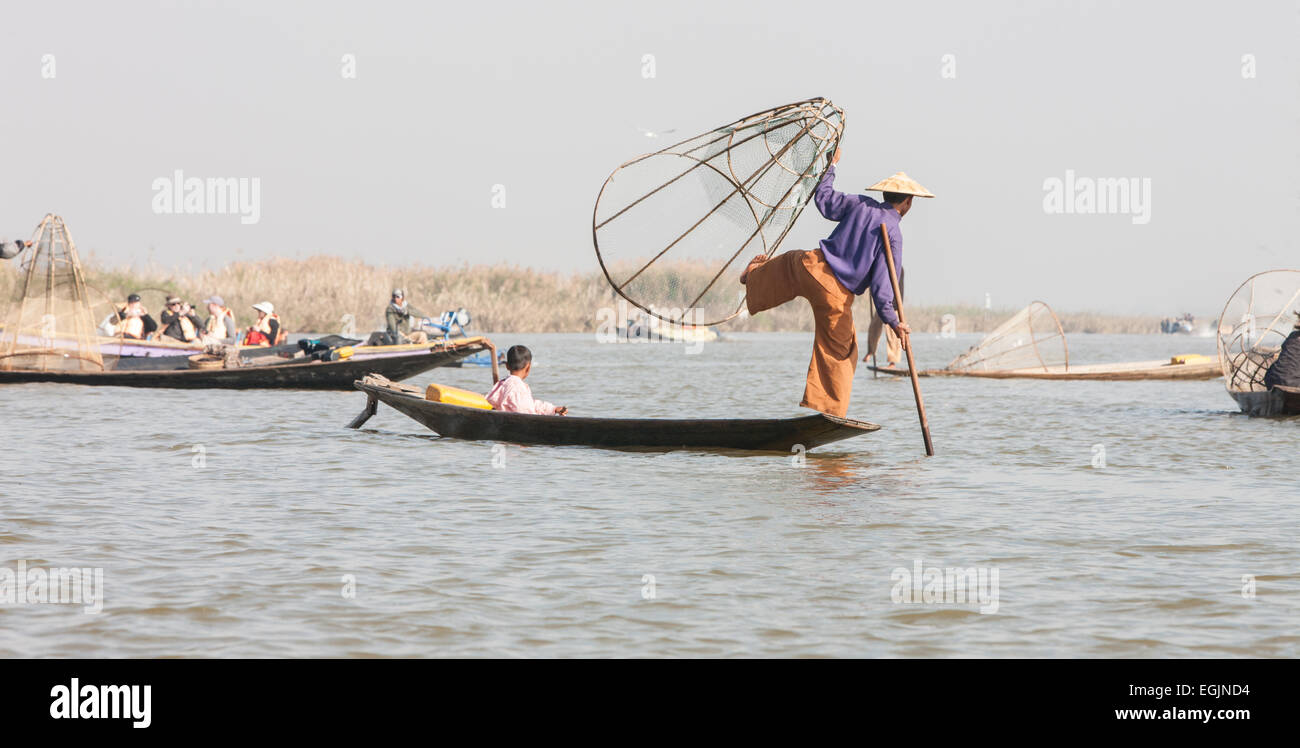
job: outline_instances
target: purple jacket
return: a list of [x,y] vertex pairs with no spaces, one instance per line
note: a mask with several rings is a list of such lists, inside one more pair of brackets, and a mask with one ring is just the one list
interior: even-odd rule
[[865,195],[838,192],[834,190],[835,166],[830,166],[816,189],[813,201],[825,219],[839,222],[830,235],[819,244],[832,271],[844,286],[855,294],[861,295],[869,288],[879,317],[890,326],[898,324],[893,291],[884,254],[884,247],[879,228],[883,222],[887,227],[901,289],[903,280],[902,251],[902,237],[899,225],[901,217],[893,207]]

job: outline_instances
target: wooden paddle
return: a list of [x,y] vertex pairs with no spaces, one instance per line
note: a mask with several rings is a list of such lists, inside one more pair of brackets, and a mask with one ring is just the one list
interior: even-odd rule
[[[928,425],[928,421],[919,384],[912,348],[909,335],[905,346],[905,350],[919,418],[924,440],[927,457],[935,454]],[[882,222],[880,228],[884,244],[886,259],[894,297],[895,310],[900,324],[906,324],[901,299],[901,291],[886,225]]]

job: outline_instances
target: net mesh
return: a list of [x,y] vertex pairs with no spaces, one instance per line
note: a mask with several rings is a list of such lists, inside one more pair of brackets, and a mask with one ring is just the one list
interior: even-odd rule
[[754,255],[772,256],[811,196],[841,138],[844,113],[825,99],[814,99],[758,113],[621,165],[606,181],[597,200],[592,221],[595,250],[608,281],[620,295],[649,314],[672,323],[715,324],[735,317],[745,303],[739,274]]
[[38,227],[33,238],[33,246],[20,255],[20,276],[0,332],[0,369],[101,371],[104,367],[92,319],[81,267],[74,244],[62,219],[48,214]]
[[1295,313],[1300,311],[1300,270],[1276,270],[1257,274],[1242,284],[1226,304],[1218,325],[1218,347],[1226,385],[1229,391],[1247,392],[1268,390],[1262,381],[1268,369],[1277,358],[1282,343],[1295,327],[1297,319]]
[[1043,302],[1035,301],[995,329],[977,344],[955,358],[946,368],[976,371],[1039,370],[1046,372],[1068,370],[1068,348],[1059,320],[1051,309]]

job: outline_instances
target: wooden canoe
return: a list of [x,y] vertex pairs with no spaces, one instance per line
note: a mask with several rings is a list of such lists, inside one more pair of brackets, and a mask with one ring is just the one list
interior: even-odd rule
[[1300,414],[1300,388],[1280,386],[1276,386],[1265,391],[1229,391],[1229,393],[1238,404],[1242,412],[1248,415],[1260,417],[1294,416]]
[[[194,369],[185,358],[172,356],[141,360],[154,363],[154,368],[135,368],[142,365],[132,361],[130,367],[104,371],[0,370],[0,384],[47,382],[88,385],[194,389],[293,389],[350,390],[357,379],[375,371],[390,379],[405,379],[436,367],[450,365],[489,347],[486,342],[481,339],[465,345],[425,347],[422,351],[374,357],[352,358],[334,361],[311,361],[307,359],[282,359],[283,363],[271,362],[232,368]],[[128,359],[123,357],[118,364],[128,363]]]
[[[1072,365],[1065,369],[1058,367],[1014,370],[976,371],[956,369],[930,369],[918,371],[918,377],[969,377],[999,379],[1017,378],[1051,380],[1137,381],[1154,380],[1208,380],[1223,376],[1218,359],[1205,362],[1195,362],[1176,364],[1166,360],[1106,364]],[[893,376],[908,377],[908,369],[868,366],[869,370]]]
[[453,405],[426,400],[421,390],[372,376],[355,383],[356,388],[368,394],[367,411],[351,425],[358,427],[373,410],[379,400],[444,437],[543,445],[570,445],[620,449],[674,450],[679,449],[728,449],[791,452],[799,445],[808,450],[837,441],[878,431],[881,426],[866,422],[820,414],[784,419],[619,419],[521,414]]

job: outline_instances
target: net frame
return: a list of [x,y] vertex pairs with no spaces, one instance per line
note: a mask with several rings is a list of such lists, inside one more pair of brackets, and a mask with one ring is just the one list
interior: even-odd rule
[[[1216,332],[1218,352],[1226,389],[1230,392],[1263,392],[1268,390],[1262,380],[1275,359],[1283,341],[1295,327],[1295,317],[1288,315],[1300,305],[1300,270],[1279,269],[1256,273],[1243,282],[1228,299],[1220,315]],[[1277,289],[1287,300],[1276,309],[1266,308],[1258,315],[1256,305],[1276,303],[1258,298],[1257,291],[1265,291],[1270,288]],[[1268,325],[1261,329],[1255,322],[1262,318],[1268,319]],[[1244,314],[1235,314],[1234,305],[1244,304]],[[1230,315],[1237,318],[1229,321]]]
[[[762,255],[770,258],[790,231],[812,195],[811,189],[799,194],[793,204],[785,204],[795,188],[812,178],[814,187],[829,166],[830,155],[838,148],[846,122],[844,111],[825,98],[817,97],[759,112],[621,164],[606,178],[598,194],[592,217],[592,241],[601,270],[613,290],[632,305],[653,317],[672,324],[705,326],[721,324],[735,318],[745,307],[746,295],[741,293],[733,311],[717,319],[702,321],[666,316],[642,300],[634,298],[626,291],[627,287],[739,192],[755,221],[755,229],[724,262],[708,283],[681,312],[687,313],[708,293],[741,253],[757,237],[762,243]],[[645,200],[701,167],[707,167],[732,185],[733,189],[707,213],[620,283],[615,279],[600,245],[600,229],[621,217]],[[602,221],[600,213],[607,189],[621,170],[659,156],[676,156],[694,162],[684,171],[618,209]],[[738,175],[732,157],[732,149],[761,136],[770,158],[746,178]],[[765,202],[744,187],[765,178],[774,165],[794,177],[789,187],[775,203]],[[817,141],[817,151],[802,170],[796,171],[785,165],[780,158],[806,134]],[[800,132],[776,150],[767,135],[789,125],[792,117],[801,117],[806,120]],[[770,239],[764,230],[780,210],[792,211],[780,234]],[[724,141],[723,151],[702,158],[694,154]],[[722,153],[726,154],[725,171],[712,163]],[[828,133],[823,136],[813,132],[814,125],[824,125]],[[737,140],[737,133],[757,129]],[[766,209],[760,218],[758,206]]]
[[7,309],[0,335],[0,370],[68,370],[71,362],[81,371],[101,371],[105,369],[92,317],[83,271],[75,245],[64,221],[59,215],[47,214],[38,225],[32,236],[32,246],[21,256],[20,273],[22,278]]
[[[1069,371],[1068,342],[1058,316],[1044,301],[1033,301],[987,335],[976,344],[953,359],[945,368],[950,370],[956,369],[990,371],[1021,370],[1030,367],[990,368],[989,363],[1012,352],[1027,349],[1031,350],[1045,373],[1051,371],[1051,365],[1045,359],[1043,353],[1045,343],[1060,338],[1063,355],[1061,365],[1065,373]],[[992,348],[996,343],[1022,328],[1026,323],[1029,328],[1029,341],[991,354],[975,355],[983,349]],[[1044,313],[1051,323],[1046,329],[1035,329],[1033,320]]]

